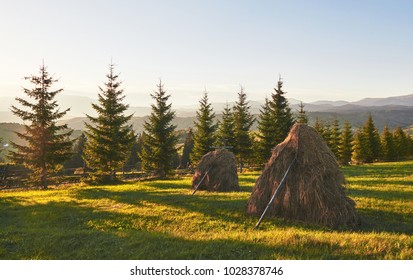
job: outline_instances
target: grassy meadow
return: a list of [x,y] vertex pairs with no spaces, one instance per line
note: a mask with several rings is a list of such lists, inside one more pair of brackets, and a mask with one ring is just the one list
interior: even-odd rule
[[0,259],[413,259],[413,161],[396,163],[381,163],[368,165],[343,167],[348,182],[347,194],[356,201],[357,209],[364,221],[358,229],[333,230],[314,225],[274,218],[264,220],[259,230],[253,230],[257,218],[245,214],[245,206],[258,173],[240,174],[241,193],[209,193],[202,190],[191,196],[190,178],[162,181],[136,182],[113,186],[93,186],[77,185],[46,190],[0,191]]

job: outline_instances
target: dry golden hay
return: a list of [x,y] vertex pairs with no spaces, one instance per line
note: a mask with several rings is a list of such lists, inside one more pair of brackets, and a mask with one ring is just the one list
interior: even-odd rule
[[291,162],[296,158],[284,183],[273,202],[268,209],[267,216],[275,216],[321,224],[329,227],[352,226],[358,224],[359,218],[355,211],[355,202],[345,195],[345,179],[333,154],[319,134],[312,128],[303,124],[296,124],[292,128],[287,138],[274,149],[271,157],[265,167],[263,172],[256,182],[247,204],[247,213],[255,215],[261,215],[277,188]]
[[[192,187],[196,188],[200,181],[202,185],[198,186],[198,190],[204,190],[222,192],[240,191],[238,180],[236,162],[234,154],[226,150],[220,150],[212,151],[204,155],[200,160],[192,180]],[[202,178],[204,178],[202,182]]]

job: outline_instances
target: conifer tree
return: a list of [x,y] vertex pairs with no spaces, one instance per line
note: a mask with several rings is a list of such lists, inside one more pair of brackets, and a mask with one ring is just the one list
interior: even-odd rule
[[323,126],[322,131],[322,135],[321,135],[326,143],[329,147],[331,150],[331,145],[332,131],[331,124],[327,121],[322,123]]
[[284,92],[282,88],[283,84],[281,77],[280,77],[277,83],[277,87],[273,89],[276,92],[272,94],[272,98],[270,104],[273,116],[272,115],[274,126],[274,137],[275,135],[274,143],[274,147],[285,139],[294,123],[295,122],[289,106],[288,101],[285,97],[286,92]]
[[346,121],[343,126],[342,133],[341,131],[341,136],[339,148],[339,156],[338,158],[341,165],[347,165],[350,163],[353,151],[353,136],[352,129],[350,123]]
[[140,155],[143,169],[147,171],[154,171],[157,177],[164,178],[171,173],[174,167],[173,165],[176,157],[176,149],[177,137],[175,133],[176,126],[172,124],[175,114],[171,109],[172,104],[167,103],[171,95],[167,95],[161,80],[156,88],[158,89],[150,96],[155,100],[155,104],[151,105],[152,110],[148,120],[144,124],[144,130],[145,136],[142,151]]
[[379,159],[381,155],[381,149],[380,136],[377,129],[375,127],[371,114],[369,116],[363,127],[357,132],[355,136],[355,140],[353,148],[354,150],[353,157],[354,161],[362,163],[370,163],[374,161]]
[[381,137],[382,152],[383,156],[383,160],[388,161],[392,161],[396,159],[396,153],[393,136],[392,132],[390,130],[387,125],[386,125],[383,130]]
[[305,106],[303,102],[300,102],[299,107],[298,114],[297,123],[306,124],[308,124],[308,117],[305,110],[304,109]]
[[133,142],[133,143],[130,149],[130,153],[126,161],[125,162],[125,166],[128,168],[136,168],[137,164],[140,160],[138,153],[140,147],[139,146],[139,140],[142,136],[142,133],[140,133]]
[[256,148],[255,155],[256,158],[260,164],[267,162],[271,155],[271,151],[275,146],[275,142],[276,136],[275,134],[273,116],[270,105],[270,101],[266,97],[265,102],[260,111],[259,119],[257,120],[258,124],[258,133],[256,134],[257,142],[254,146]]
[[234,117],[231,108],[228,103],[227,103],[222,113],[222,119],[218,122],[217,137],[216,141],[217,139],[216,145],[221,146],[234,146],[235,141],[234,128]]
[[365,147],[366,147],[363,135],[363,132],[361,128],[359,128],[354,135],[353,147],[352,160],[353,162],[357,163],[361,163],[365,162],[366,155],[366,151]]
[[211,103],[209,103],[208,99],[208,95],[205,90],[203,97],[199,102],[199,108],[196,114],[196,121],[194,122],[195,128],[193,136],[194,144],[193,149],[191,155],[191,162],[196,163],[200,160],[201,157],[213,149],[212,147],[215,142],[215,133],[217,125],[214,122],[215,114],[213,111]]
[[183,169],[188,168],[191,164],[190,155],[192,151],[194,146],[193,133],[192,128],[190,128],[186,137],[183,149],[182,156],[180,161],[179,168]]
[[85,123],[87,131],[85,132],[87,139],[84,154],[84,159],[88,167],[94,169],[97,175],[101,177],[100,179],[113,181],[117,170],[122,167],[130,153],[130,149],[133,144],[135,137],[132,127],[129,123],[133,115],[125,116],[124,112],[130,107],[122,103],[124,98],[123,89],[120,88],[121,84],[118,80],[118,75],[114,73],[114,65],[110,63],[109,72],[106,76],[108,81],[104,83],[105,87],[99,87],[98,100],[98,104],[92,104],[93,109],[97,112],[97,117],[87,116],[89,123]]
[[337,159],[339,159],[339,151],[341,136],[341,131],[339,122],[336,116],[331,127],[330,134],[330,139],[329,146],[332,152],[333,152]]
[[32,76],[24,78],[34,85],[32,89],[23,88],[26,95],[32,99],[30,102],[21,98],[15,98],[26,110],[12,106],[11,111],[25,122],[23,134],[16,132],[17,136],[27,143],[23,145],[19,145],[13,142],[11,143],[15,150],[10,152],[10,158],[16,163],[23,164],[33,171],[33,180],[40,183],[45,190],[48,186],[48,175],[54,171],[65,161],[71,156],[71,148],[73,141],[68,139],[72,132],[67,125],[58,125],[57,121],[63,117],[69,110],[59,111],[57,102],[53,99],[64,89],[51,90],[51,86],[58,81],[48,74],[46,66],[42,65],[39,72],[39,76]]
[[314,125],[314,129],[318,132],[320,136],[323,136],[324,132],[324,125],[323,121],[318,118],[320,117],[316,117],[316,119]]
[[250,106],[248,105],[247,96],[242,86],[238,95],[238,100],[233,108],[234,122],[234,132],[235,140],[234,151],[239,163],[240,167],[240,173],[243,169],[243,163],[251,157],[252,153],[252,140],[250,134],[250,129],[254,121],[254,117],[250,112]]
[[69,160],[64,163],[65,168],[80,168],[85,166],[85,163],[83,159],[83,155],[86,142],[86,137],[84,133],[82,133],[75,141],[72,148],[73,155],[72,156]]
[[404,159],[409,153],[409,141],[408,137],[401,127],[397,127],[394,132],[393,134],[394,142],[396,157],[397,160]]
[[366,151],[366,155],[365,162],[370,163],[380,158],[381,153],[381,149],[380,138],[378,131],[375,126],[374,122],[372,117],[370,113],[369,116],[363,128],[363,135],[365,143],[364,144],[364,148]]

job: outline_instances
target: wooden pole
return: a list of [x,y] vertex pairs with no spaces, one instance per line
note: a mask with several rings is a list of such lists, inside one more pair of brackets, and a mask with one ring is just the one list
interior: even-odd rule
[[266,207],[261,216],[259,220],[255,226],[254,229],[258,229],[264,217],[270,206],[273,202],[274,201],[276,196],[279,192],[280,189],[282,188],[286,178],[292,166],[295,162],[297,159],[295,156],[294,158],[287,169],[281,181],[278,186],[277,190],[274,193]]
[[208,173],[210,171],[211,167],[210,167],[206,172],[199,183],[198,184],[195,188],[192,194],[193,195],[194,195],[201,184]]

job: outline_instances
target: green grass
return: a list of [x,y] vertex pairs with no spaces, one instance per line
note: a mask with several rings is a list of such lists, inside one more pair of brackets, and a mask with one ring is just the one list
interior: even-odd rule
[[60,189],[0,192],[0,259],[413,259],[413,161],[399,163],[375,164],[342,168],[348,182],[347,194],[356,201],[358,211],[363,217],[364,223],[357,230],[334,230],[300,222],[273,218],[264,220],[259,230],[252,230],[258,218],[248,216],[245,212],[246,203],[258,173],[240,175],[241,193],[209,193],[201,190],[192,197],[190,188],[190,178],[180,180],[140,182],[114,186],[73,186]]

